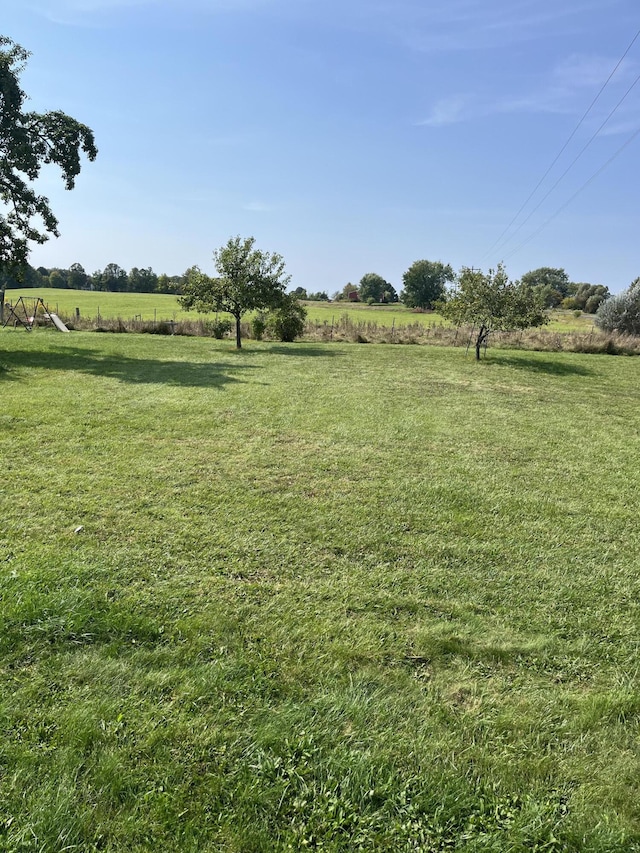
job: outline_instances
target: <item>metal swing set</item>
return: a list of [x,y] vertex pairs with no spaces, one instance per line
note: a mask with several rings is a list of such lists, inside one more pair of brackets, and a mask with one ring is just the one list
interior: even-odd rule
[[41,308],[41,316],[51,322],[56,329],[63,332],[68,332],[70,331],[56,313],[50,312],[42,298],[38,297],[33,300],[33,307],[30,312],[24,297],[20,296],[14,304],[5,302],[3,307],[5,316],[2,326],[4,328],[11,322],[16,329],[19,325],[29,332],[32,331],[38,320],[38,309]]

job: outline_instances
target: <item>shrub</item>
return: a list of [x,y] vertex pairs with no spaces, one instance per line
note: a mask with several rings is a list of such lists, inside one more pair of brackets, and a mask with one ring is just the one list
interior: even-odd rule
[[577,299],[572,296],[563,299],[561,303],[561,307],[566,310],[579,310],[580,306]]
[[252,337],[256,340],[262,340],[262,339],[267,328],[267,323],[265,315],[262,313],[258,313],[251,321],[251,331]]
[[232,329],[234,324],[230,319],[224,318],[216,318],[216,320],[211,322],[209,325],[210,330],[213,337],[219,340],[224,338]]
[[285,342],[291,342],[304,333],[307,312],[294,295],[287,293],[278,308],[271,311],[267,321],[267,325],[271,333],[279,340]]
[[640,335],[640,278],[634,281],[627,290],[604,301],[599,307],[596,314],[595,322],[598,327],[607,332],[617,332],[630,335]]

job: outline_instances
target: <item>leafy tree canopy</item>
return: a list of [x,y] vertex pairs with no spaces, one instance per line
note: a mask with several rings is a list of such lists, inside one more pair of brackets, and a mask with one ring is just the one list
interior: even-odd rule
[[454,281],[454,274],[450,265],[426,260],[417,260],[411,266],[403,275],[404,289],[399,297],[408,308],[417,308],[428,309],[432,308],[435,302],[443,298],[447,285]]
[[52,269],[49,275],[49,283],[50,287],[55,288],[62,289],[67,288],[67,280],[62,271],[58,269]]
[[566,296],[570,282],[569,277],[564,268],[557,268],[543,267],[528,272],[523,275],[521,279],[521,283],[530,287],[544,287],[549,286],[562,292]]
[[20,75],[29,56],[28,52],[5,36],[0,36],[0,202],[0,267],[18,273],[24,269],[27,261],[29,240],[41,244],[47,241],[50,235],[58,236],[58,223],[45,196],[37,194],[30,184],[37,179],[43,165],[53,163],[60,168],[66,189],[72,189],[81,168],[81,151],[92,161],[97,154],[92,130],[60,111],[38,113],[24,110],[24,105],[27,97],[20,84]]
[[88,276],[81,264],[76,262],[69,267],[67,278],[69,288],[80,290],[86,288],[88,280]]
[[571,295],[562,300],[561,306],[566,309],[578,309],[590,313],[595,313],[601,304],[610,297],[610,293],[607,287],[603,285],[594,285],[587,283],[571,283],[570,290]]
[[464,267],[458,277],[457,284],[449,299],[438,306],[442,314],[458,326],[465,325],[471,326],[474,331],[476,360],[480,359],[481,347],[487,344],[491,332],[512,330],[544,325],[548,320],[548,316],[544,308],[542,300],[531,288],[519,282],[511,282],[508,278],[503,266],[499,264],[495,271],[490,269],[487,274]]
[[185,273],[186,281],[179,302],[187,310],[193,309],[204,312],[215,311],[224,311],[232,315],[236,322],[236,347],[241,348],[240,320],[243,315],[249,310],[274,308],[279,306],[283,301],[290,276],[285,273],[285,262],[278,253],[268,253],[254,248],[255,241],[254,237],[242,238],[238,236],[229,239],[226,245],[214,251],[213,258],[219,277],[211,278],[202,273],[198,267],[193,267]]
[[369,302],[370,301],[381,303],[397,301],[397,295],[394,287],[381,276],[375,273],[366,273],[361,279],[358,287],[359,297],[361,301]]
[[562,300],[568,297],[571,291],[572,285],[566,272],[563,268],[542,267],[525,273],[521,279],[521,283],[542,294],[544,303],[548,307],[555,307],[561,304]]
[[158,277],[151,267],[143,268],[133,267],[128,274],[128,281],[127,290],[134,292],[152,293],[157,290],[158,281]]
[[119,292],[125,292],[128,288],[128,276],[126,271],[116,263],[111,262],[105,266],[104,270],[94,272],[91,278],[95,289],[100,291]]

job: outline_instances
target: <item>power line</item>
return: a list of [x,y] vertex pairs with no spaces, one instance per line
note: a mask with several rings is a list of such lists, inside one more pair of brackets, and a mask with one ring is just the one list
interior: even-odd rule
[[595,132],[548,191],[528,215],[513,232],[504,245],[515,237],[532,217],[569,172],[610,120],[633,89],[640,81],[640,74],[639,74],[620,100]]
[[[509,231],[529,202],[536,193],[560,158],[579,129],[589,114],[637,40],[640,36],[640,28],[636,33],[624,52],[577,124],[552,162],[515,215],[500,235],[489,248],[483,257],[483,259],[488,256],[493,249],[498,246]],[[525,224],[523,222],[520,227]],[[510,239],[515,235],[511,235]]]
[[638,128],[612,156],[559,208],[555,212],[555,213],[539,226],[537,230],[508,254],[505,259],[510,258],[537,236],[545,228],[563,211],[570,205],[581,192],[585,189],[621,154],[624,149],[640,135],[640,128]]

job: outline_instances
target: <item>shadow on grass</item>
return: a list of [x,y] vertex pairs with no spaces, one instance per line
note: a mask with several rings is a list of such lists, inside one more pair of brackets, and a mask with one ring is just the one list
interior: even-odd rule
[[240,376],[241,372],[259,369],[255,366],[244,364],[203,363],[132,358],[122,355],[105,355],[98,351],[71,347],[61,350],[38,351],[16,350],[2,354],[4,364],[0,366],[0,381],[22,378],[15,375],[14,368],[25,368],[59,370],[117,379],[131,384],[166,384],[175,386],[213,388],[244,381]]
[[521,357],[503,356],[494,352],[491,357],[491,361],[498,364],[523,370],[551,375],[562,376],[574,375],[583,376],[593,375],[593,371],[587,367],[565,361],[557,361],[546,358]]
[[266,351],[271,354],[292,356],[311,357],[335,357],[339,353],[331,349],[330,345],[324,346],[300,346],[297,344],[291,344],[289,345],[273,345]]

